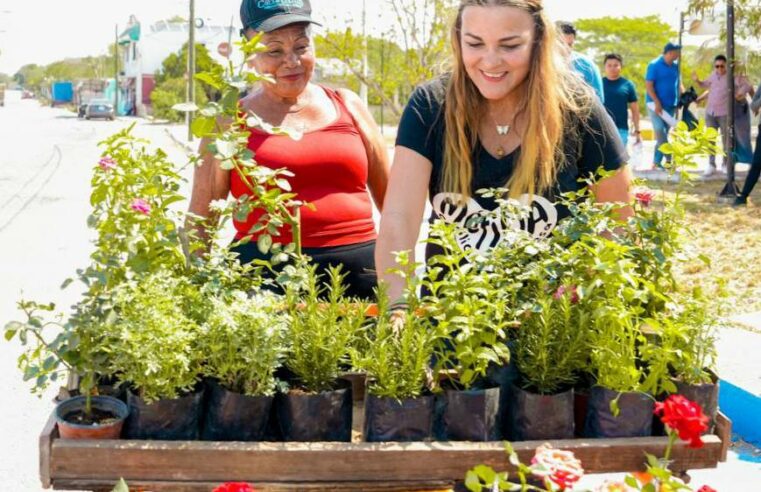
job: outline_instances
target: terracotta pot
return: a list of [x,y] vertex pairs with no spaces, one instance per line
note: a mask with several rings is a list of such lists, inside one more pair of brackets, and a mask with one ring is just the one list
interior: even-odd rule
[[55,414],[59,433],[62,439],[119,439],[123,425],[129,413],[129,409],[125,403],[115,398],[108,396],[91,396],[91,405],[93,410],[111,413],[115,419],[103,424],[78,424],[70,422],[67,418],[76,413],[84,411],[87,399],[83,396],[78,396],[60,402],[56,407]]

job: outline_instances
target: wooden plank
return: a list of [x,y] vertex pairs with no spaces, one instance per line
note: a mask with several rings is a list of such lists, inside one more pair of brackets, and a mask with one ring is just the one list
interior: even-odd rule
[[58,437],[55,413],[52,412],[39,437],[39,470],[41,483],[43,488],[50,488],[51,484],[50,470],[51,450],[53,440]]
[[[467,470],[478,464],[486,464],[500,470],[511,470],[501,442],[479,443],[462,442],[402,443],[234,443],[191,441],[101,441],[56,439],[52,444],[51,475],[54,482],[63,479],[91,479],[165,481],[331,482],[447,481],[463,479]],[[662,456],[667,444],[665,436],[617,439],[589,439],[549,441],[555,447],[573,451],[589,473],[597,473],[640,470],[644,468],[645,453]],[[675,443],[672,456],[674,469],[685,470],[715,467],[721,456],[723,442],[715,435],[704,436],[705,446],[696,450],[687,448],[684,442]],[[513,444],[523,463],[528,463],[541,441],[528,441]]]
[[[431,483],[409,482],[394,482],[382,483],[360,482],[349,482],[334,484],[314,482],[308,483],[271,483],[261,482],[251,484],[257,492],[291,492],[296,491],[347,492],[451,492],[454,483],[448,482]],[[219,486],[221,482],[187,482],[147,481],[134,480],[127,482],[132,490],[146,490],[154,492],[208,492]],[[54,490],[99,490],[110,491],[114,485],[114,481],[102,480],[84,480],[67,479],[54,481]]]
[[722,440],[722,446],[720,460],[722,462],[726,462],[729,448],[731,444],[732,426],[732,422],[727,416],[718,411],[715,423],[715,434]]

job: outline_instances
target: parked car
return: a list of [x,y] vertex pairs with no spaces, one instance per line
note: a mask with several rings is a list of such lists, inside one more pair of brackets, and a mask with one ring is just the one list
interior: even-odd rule
[[31,99],[35,97],[33,92],[29,90],[23,90],[21,95],[21,99]]
[[85,111],[85,119],[98,118],[105,118],[111,120],[115,120],[115,110],[112,102],[106,99],[92,99],[87,105]]

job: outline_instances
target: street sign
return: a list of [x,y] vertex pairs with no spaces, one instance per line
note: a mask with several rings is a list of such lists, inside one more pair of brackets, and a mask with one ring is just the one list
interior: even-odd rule
[[232,52],[232,46],[227,42],[220,42],[217,48],[218,53],[222,56],[228,59]]

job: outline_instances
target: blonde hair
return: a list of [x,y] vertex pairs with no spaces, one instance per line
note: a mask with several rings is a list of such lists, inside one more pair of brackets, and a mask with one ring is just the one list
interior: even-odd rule
[[540,194],[552,188],[559,168],[564,162],[564,141],[589,111],[592,94],[571,71],[567,60],[557,39],[555,29],[543,12],[541,0],[461,0],[456,19],[451,30],[451,42],[454,56],[452,74],[447,86],[444,103],[445,135],[444,166],[441,185],[444,190],[458,193],[465,198],[470,197],[473,171],[473,151],[478,144],[479,121],[486,113],[486,101],[468,75],[462,59],[461,42],[462,12],[468,6],[502,6],[518,8],[530,14],[535,21],[529,73],[524,83],[526,98],[518,111],[525,112],[527,121],[513,174],[506,185],[512,198],[527,194]]

